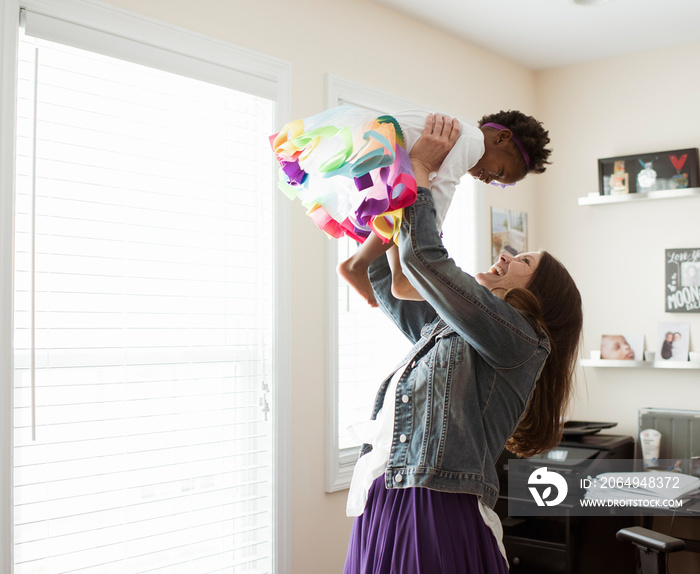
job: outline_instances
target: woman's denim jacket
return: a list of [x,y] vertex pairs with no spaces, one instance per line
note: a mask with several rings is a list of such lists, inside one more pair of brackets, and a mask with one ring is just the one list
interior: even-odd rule
[[[425,487],[440,491],[473,493],[492,509],[499,495],[495,462],[520,420],[550,348],[547,336],[537,331],[523,315],[458,268],[444,248],[435,224],[435,212],[429,191],[420,187],[417,200],[409,209],[410,223],[403,223],[398,241],[403,271],[426,301],[399,301],[391,295],[391,271],[384,256],[370,266],[370,277],[379,305],[415,345],[397,368],[406,367],[398,383],[396,395],[394,433],[385,478],[387,488]],[[382,405],[391,374],[381,385],[375,402],[373,419]],[[370,445],[363,445],[363,454],[371,450]]]

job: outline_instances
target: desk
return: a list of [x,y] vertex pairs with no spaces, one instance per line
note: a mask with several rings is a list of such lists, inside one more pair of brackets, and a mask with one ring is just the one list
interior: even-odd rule
[[[632,545],[618,542],[615,536],[618,530],[635,524],[636,518],[627,516],[580,517],[567,513],[561,516],[512,517],[508,515],[508,498],[507,469],[508,461],[515,456],[505,451],[497,462],[500,485],[500,495],[495,509],[503,524],[505,546],[512,574],[635,574],[635,550]],[[595,457],[609,459],[634,459],[634,439],[628,436],[597,434],[565,439],[558,447],[576,450],[596,450]],[[543,463],[556,470],[556,461],[551,460]]]
[[[638,412],[638,432],[651,427],[662,433],[660,449],[660,459],[690,459],[700,454],[700,411],[676,409],[641,408]],[[696,500],[682,511],[677,513],[675,517],[667,516],[657,516],[645,519],[642,524],[650,529],[684,539],[691,542],[688,546],[688,551],[672,553],[668,557],[669,571],[673,573],[700,573],[700,555],[698,546],[700,537],[700,523],[697,519],[700,515],[700,500]],[[692,469],[684,468],[683,472],[692,473]]]

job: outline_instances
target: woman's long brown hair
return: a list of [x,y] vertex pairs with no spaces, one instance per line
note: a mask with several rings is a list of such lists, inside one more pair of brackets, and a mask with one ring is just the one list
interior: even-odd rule
[[530,456],[557,446],[561,440],[563,428],[563,419],[572,395],[574,374],[581,337],[583,317],[581,296],[571,276],[562,264],[546,251],[542,251],[540,261],[527,289],[511,289],[504,299],[520,311],[547,334],[550,341],[551,349],[522,418],[511,438],[505,445],[508,450],[520,456]]

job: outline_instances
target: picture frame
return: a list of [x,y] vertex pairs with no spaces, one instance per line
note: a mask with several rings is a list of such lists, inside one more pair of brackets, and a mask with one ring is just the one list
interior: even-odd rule
[[610,177],[610,183],[609,181],[610,190],[610,194],[614,195],[622,193],[629,193],[629,173],[613,173]]
[[665,250],[665,311],[669,313],[700,313],[700,247],[695,248],[674,248]]
[[679,189],[700,186],[700,164],[698,148],[682,149],[647,153],[598,159],[599,195],[614,195],[620,193],[639,193],[669,189]]
[[644,334],[601,334],[600,352],[602,360],[621,360],[640,361],[644,360]]
[[528,224],[527,213],[503,208],[491,207],[491,214],[492,248],[492,261],[496,261],[502,252],[506,252],[513,256],[527,251],[528,247]]
[[658,341],[657,352],[655,357],[657,361],[689,361],[689,323],[679,322],[663,322],[658,324]]

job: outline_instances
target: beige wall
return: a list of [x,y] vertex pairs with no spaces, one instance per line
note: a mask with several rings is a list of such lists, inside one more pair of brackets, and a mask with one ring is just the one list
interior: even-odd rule
[[[292,63],[292,115],[296,118],[315,113],[324,107],[324,77],[328,73],[466,118],[476,119],[505,107],[534,113],[534,73],[368,1],[300,0],[293,2],[278,0],[236,1],[226,0],[108,0],[110,4],[285,60]],[[292,570],[295,574],[334,573],[342,571],[351,522],[344,514],[346,493],[325,494],[325,373],[320,355],[326,340],[324,251],[330,244],[296,205],[292,212],[292,259],[293,340],[292,393]],[[516,207],[531,212],[533,183],[521,185]],[[499,195],[494,192],[486,201],[499,201]]]
[[[646,349],[656,350],[658,322],[690,322],[690,349],[700,351],[700,314],[664,313],[664,249],[700,246],[700,197],[596,206],[577,206],[577,198],[597,190],[597,158],[696,147],[700,147],[700,81],[691,64],[700,58],[700,42],[688,45],[537,73],[537,113],[552,132],[556,161],[537,189],[537,210],[540,236],[546,246],[566,263],[579,284],[584,303],[584,355],[599,347],[600,335],[608,331],[645,335]],[[651,407],[700,410],[700,375],[697,370],[587,368],[579,370],[579,392],[571,417],[579,420],[616,421],[620,424],[609,432],[636,434],[638,408]],[[685,552],[670,555],[670,571],[693,572],[700,570],[700,555]],[[700,538],[697,521],[679,518],[674,522],[673,535]],[[656,519],[654,527],[667,534],[670,530],[669,519]]]
[[[581,288],[585,307],[585,353],[597,347],[602,331],[645,333],[648,348],[656,345],[656,323],[663,320],[690,320],[692,334],[699,336],[700,317],[663,314],[664,248],[700,246],[698,219],[700,200],[691,199],[579,208],[577,198],[597,189],[597,157],[698,146],[700,83],[690,65],[700,57],[699,45],[534,73],[367,0],[232,1],[228,0],[108,0],[110,4],[292,62],[292,116],[303,117],[324,108],[324,74],[331,74],[467,118],[477,119],[484,113],[512,107],[538,115],[550,130],[555,146],[554,164],[544,176],[529,179],[516,190],[488,191],[487,204],[529,211],[531,246],[548,248],[570,268]],[[309,361],[325,343],[325,297],[323,256],[328,243],[298,208],[293,210],[292,239],[293,354],[292,379],[292,571],[297,574],[341,572],[351,520],[344,518],[345,493],[324,493],[325,372],[321,361]],[[620,421],[619,432],[635,433],[637,408],[649,405],[678,408],[700,408],[700,387],[697,372],[651,370],[587,369],[581,372],[582,385],[573,415],[579,419]]]
[[[700,57],[700,42],[688,45],[537,73],[537,108],[556,143],[556,161],[536,192],[539,231],[546,246],[564,260],[580,286],[585,306],[584,353],[599,348],[600,334],[616,332],[645,335],[646,349],[656,349],[658,322],[690,322],[691,350],[700,350],[700,315],[692,313],[664,313],[664,249],[700,246],[700,198],[692,198],[594,206],[577,206],[577,198],[597,190],[597,158],[696,147],[700,145],[700,79],[692,71],[692,63]],[[572,417],[582,420],[619,421],[616,432],[636,434],[637,408],[650,406],[680,409],[700,409],[700,376],[697,371],[587,368],[580,370],[581,389]]]

